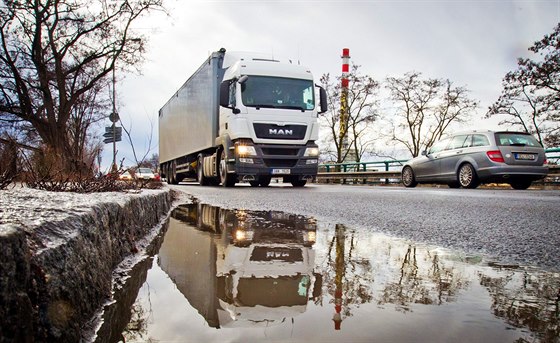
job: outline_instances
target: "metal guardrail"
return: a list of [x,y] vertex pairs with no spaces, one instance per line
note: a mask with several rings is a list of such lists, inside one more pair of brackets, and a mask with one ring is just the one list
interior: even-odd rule
[[[408,160],[388,160],[386,161],[327,164],[319,165],[319,171],[317,175],[317,181],[328,183],[332,182],[343,183],[363,184],[370,183],[400,183],[401,173],[400,167]],[[547,160],[555,164],[549,164],[549,177],[553,178],[553,183],[558,183],[560,178],[560,148],[545,149],[547,156]]]

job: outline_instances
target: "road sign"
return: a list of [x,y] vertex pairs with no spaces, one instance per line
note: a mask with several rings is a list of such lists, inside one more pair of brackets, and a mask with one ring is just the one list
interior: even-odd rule
[[122,133],[122,127],[118,127],[113,125],[114,126],[109,126],[105,127],[105,130],[106,134],[113,134],[113,131],[115,131],[115,133],[121,135]]
[[119,117],[118,113],[114,112],[109,115],[109,117],[110,121],[114,123],[118,122],[119,121]]
[[102,136],[106,138],[102,141],[106,144],[109,143],[118,142],[122,140],[122,127],[117,127],[113,125],[114,126],[111,126],[105,127],[105,134]]

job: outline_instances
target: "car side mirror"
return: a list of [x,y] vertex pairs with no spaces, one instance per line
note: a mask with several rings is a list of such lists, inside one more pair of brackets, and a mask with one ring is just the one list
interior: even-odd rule
[[428,151],[427,150],[423,150],[421,153],[422,156],[427,156],[428,155]]

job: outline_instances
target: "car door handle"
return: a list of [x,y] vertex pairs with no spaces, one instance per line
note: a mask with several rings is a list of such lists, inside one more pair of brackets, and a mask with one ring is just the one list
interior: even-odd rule
[[456,154],[460,154],[464,151],[463,150],[460,150],[456,151]]

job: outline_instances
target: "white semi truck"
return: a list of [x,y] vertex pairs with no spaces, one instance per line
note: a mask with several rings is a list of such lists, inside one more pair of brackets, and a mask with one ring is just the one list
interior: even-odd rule
[[175,184],[188,177],[196,177],[201,185],[221,185],[227,187],[234,186],[236,182],[248,182],[253,186],[268,186],[272,177],[279,177],[297,187],[302,187],[317,174],[319,150],[317,144],[319,126],[317,120],[318,114],[327,111],[326,91],[315,84],[310,70],[300,65],[246,53],[226,53],[224,48],[212,54],[159,111],[159,149],[160,171],[169,183]]

